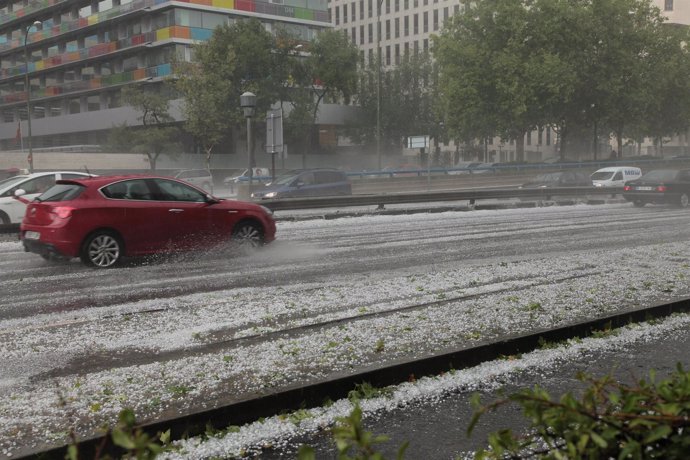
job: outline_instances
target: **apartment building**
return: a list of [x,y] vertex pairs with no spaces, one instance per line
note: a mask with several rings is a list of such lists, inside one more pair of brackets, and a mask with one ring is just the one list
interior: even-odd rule
[[[125,121],[136,126],[138,113],[122,105],[120,94],[122,87],[138,82],[147,82],[154,85],[170,74],[173,57],[190,61],[193,43],[208,39],[218,25],[249,17],[259,18],[270,32],[279,24],[304,41],[311,40],[319,30],[331,26],[326,0],[74,0],[8,0],[0,3],[0,129],[0,150],[18,150],[20,146],[19,126],[23,138],[27,136],[26,121],[30,110],[32,129],[32,144],[34,148],[104,143],[111,126]],[[27,111],[27,71],[30,91],[30,106]]]

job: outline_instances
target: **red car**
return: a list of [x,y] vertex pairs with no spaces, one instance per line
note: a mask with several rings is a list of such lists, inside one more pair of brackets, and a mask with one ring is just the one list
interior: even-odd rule
[[100,268],[113,267],[125,256],[133,256],[201,249],[233,240],[240,244],[254,247],[274,241],[276,229],[271,210],[259,205],[240,201],[219,199],[183,181],[159,176],[123,175],[61,180],[29,204],[20,229],[20,237],[26,251],[39,254],[46,259],[80,257],[83,263]]

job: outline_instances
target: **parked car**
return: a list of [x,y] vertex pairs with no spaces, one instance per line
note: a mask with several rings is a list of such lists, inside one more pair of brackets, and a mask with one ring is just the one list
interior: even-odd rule
[[590,178],[591,178],[594,186],[599,187],[622,187],[626,181],[634,180],[638,179],[642,176],[642,172],[640,168],[628,166],[623,166],[619,167],[608,167],[600,169],[591,174]]
[[473,169],[484,163],[479,162],[473,162],[463,161],[458,163],[450,170],[448,170],[447,174],[452,175],[470,174],[473,173]]
[[385,172],[389,173],[389,177],[416,177],[421,175],[425,168],[419,166],[419,165],[408,163],[404,163],[399,165],[393,166],[388,166],[383,168],[381,172]]
[[0,184],[0,224],[4,225],[15,224],[19,224],[24,216],[26,208],[26,204],[13,198],[16,191],[22,189],[24,200],[30,200],[38,196],[49,188],[55,184],[56,180],[91,176],[87,173],[66,171],[58,171],[56,172],[45,172],[21,175],[17,175],[4,180]]
[[579,171],[561,171],[541,174],[519,187],[522,188],[539,188],[562,187],[592,187],[592,180],[586,173]]
[[36,253],[47,259],[80,257],[84,264],[100,268],[116,266],[123,257],[204,249],[230,241],[254,247],[274,241],[276,228],[271,211],[260,205],[239,201],[218,199],[199,188],[178,179],[154,176],[124,175],[116,176],[61,180],[28,205],[26,215],[20,227],[20,238],[26,251]]
[[[271,170],[268,168],[255,167],[257,168],[253,168],[252,175],[252,179],[262,183],[270,182],[271,178]],[[226,186],[230,186],[238,183],[248,181],[249,177],[249,169],[245,169],[241,174],[233,176],[226,177],[223,181]]]
[[6,169],[0,170],[0,181],[4,181],[4,180],[15,176],[21,174],[28,174],[28,170],[21,170],[18,168],[8,168]]
[[275,179],[276,180],[257,190],[252,193],[252,197],[265,199],[274,198],[301,197],[344,195],[351,195],[352,191],[351,184],[347,176],[344,172],[333,169],[314,169],[312,170],[295,170]]
[[675,170],[665,169],[663,170],[653,170],[645,174],[640,178],[626,183],[623,190],[623,197],[628,201],[632,202],[636,207],[641,207],[648,203],[660,203],[675,204],[681,207],[687,207],[690,202],[690,169]]
[[213,178],[209,170],[203,169],[189,169],[185,170],[181,170],[174,175],[175,178],[183,180],[191,184],[201,188],[209,192],[213,192]]
[[500,165],[499,163],[480,163],[480,164],[473,166],[471,169],[472,174],[478,174],[493,173],[495,174]]

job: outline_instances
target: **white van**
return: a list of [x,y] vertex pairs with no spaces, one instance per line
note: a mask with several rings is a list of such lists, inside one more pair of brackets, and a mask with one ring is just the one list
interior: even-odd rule
[[626,181],[634,180],[639,178],[642,176],[642,172],[640,168],[628,166],[622,166],[618,167],[608,167],[600,169],[590,175],[594,186],[599,187],[622,187]]

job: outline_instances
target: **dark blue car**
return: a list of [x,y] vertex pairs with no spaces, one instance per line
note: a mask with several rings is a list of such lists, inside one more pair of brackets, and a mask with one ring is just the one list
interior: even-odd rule
[[276,180],[257,190],[252,193],[252,197],[266,199],[297,197],[333,196],[342,195],[351,195],[352,191],[351,184],[347,176],[344,172],[334,169],[314,169],[310,170],[299,170],[291,171],[275,179]]

